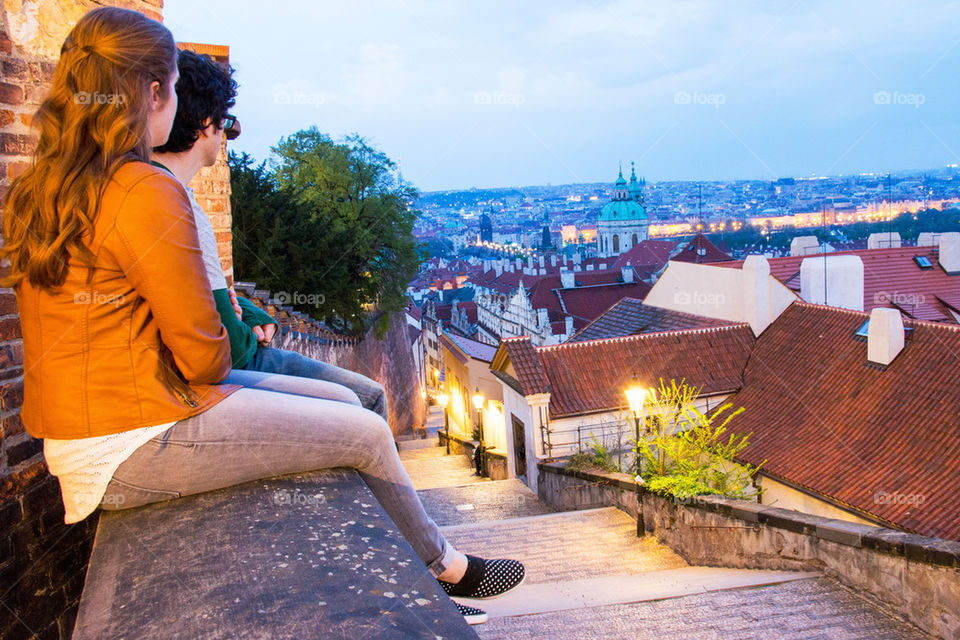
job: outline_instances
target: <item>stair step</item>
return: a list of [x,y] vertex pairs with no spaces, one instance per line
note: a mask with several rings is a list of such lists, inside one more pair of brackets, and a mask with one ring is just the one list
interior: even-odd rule
[[819,577],[820,572],[799,572],[697,567],[685,567],[643,574],[615,575],[569,581],[525,584],[510,593],[509,597],[486,600],[461,599],[468,605],[482,607],[491,618],[537,614],[581,608],[669,599],[708,592],[755,587]]
[[466,485],[420,490],[418,494],[427,512],[439,526],[466,524],[515,518],[552,513],[552,509],[544,503],[524,484],[516,479],[476,482]]
[[[473,467],[465,456],[459,454],[445,455],[438,455],[431,448],[411,451],[401,451],[401,459],[415,489],[419,490],[470,484],[480,482],[489,482],[489,479],[477,476]],[[437,448],[445,453],[445,448]]]
[[434,437],[426,437],[428,438],[409,439],[396,441],[401,455],[401,459],[404,459],[404,453],[412,451],[433,450],[440,450],[440,453],[445,454],[445,449],[441,449],[438,438]]
[[443,534],[456,548],[466,553],[488,558],[509,557],[523,562],[527,570],[527,582],[531,584],[578,580],[608,575],[637,574],[681,568],[689,566],[680,556],[652,537],[637,538],[635,521],[622,511],[612,507],[582,511],[576,511],[442,527]]

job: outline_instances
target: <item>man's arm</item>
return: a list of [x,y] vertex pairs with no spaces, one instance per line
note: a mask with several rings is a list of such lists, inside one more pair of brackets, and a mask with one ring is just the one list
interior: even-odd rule
[[278,326],[276,320],[245,297],[238,297],[238,301],[239,305],[242,310],[242,319],[244,324],[251,328],[256,335],[260,344],[266,346],[271,340]]

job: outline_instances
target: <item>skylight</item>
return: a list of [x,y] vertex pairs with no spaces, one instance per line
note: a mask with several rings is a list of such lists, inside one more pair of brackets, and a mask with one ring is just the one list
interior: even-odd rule
[[922,269],[930,269],[934,267],[931,261],[928,256],[922,255],[918,255],[913,258],[917,265]]
[[855,333],[855,336],[859,337],[868,338],[869,323],[869,319],[867,319],[859,328]]

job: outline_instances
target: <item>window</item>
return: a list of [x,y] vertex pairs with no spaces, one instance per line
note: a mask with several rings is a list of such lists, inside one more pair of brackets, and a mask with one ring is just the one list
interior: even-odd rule
[[619,253],[620,249],[619,237],[618,233],[613,236],[613,252],[615,253]]
[[868,338],[869,323],[869,319],[863,323],[855,333],[855,336],[859,337]]
[[919,256],[914,256],[914,260],[918,266],[922,269],[932,269],[933,265],[931,261],[928,256],[922,255],[917,255]]

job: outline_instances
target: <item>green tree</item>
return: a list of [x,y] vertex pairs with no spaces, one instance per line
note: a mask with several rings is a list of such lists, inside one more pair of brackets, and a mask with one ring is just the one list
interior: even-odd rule
[[397,180],[395,163],[356,134],[338,143],[312,126],[281,140],[273,149],[273,161],[255,166],[248,156],[231,156],[236,254],[244,257],[234,263],[238,278],[254,280],[276,291],[285,291],[294,307],[345,331],[362,332],[373,319],[379,336],[387,329],[390,313],[406,307],[406,286],[415,274],[420,259],[412,232],[417,213],[407,205],[418,195],[414,188]]

